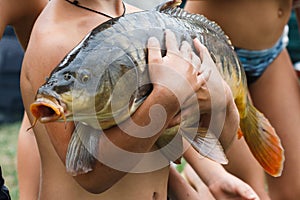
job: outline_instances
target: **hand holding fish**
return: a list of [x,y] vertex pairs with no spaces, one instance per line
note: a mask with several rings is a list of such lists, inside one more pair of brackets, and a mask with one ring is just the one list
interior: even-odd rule
[[[154,88],[162,86],[173,92],[172,96],[175,94],[177,98],[179,98],[180,103],[184,103],[202,87],[206,81],[208,74],[206,73],[200,73],[198,69],[200,68],[201,62],[199,58],[192,50],[191,46],[185,41],[183,41],[179,49],[174,33],[169,30],[166,30],[166,44],[167,52],[166,56],[162,57],[161,52],[161,48],[158,40],[153,37],[148,40],[149,62],[149,70],[150,78]],[[167,93],[164,94],[167,96]]]
[[[208,127],[211,116],[212,102],[212,96],[214,99],[214,109],[221,111],[226,110],[226,120],[233,119],[238,122],[238,117],[239,119],[237,108],[235,105],[231,90],[227,83],[222,78],[216,67],[216,65],[212,59],[206,47],[196,38],[194,40],[194,45],[199,54],[200,57],[194,56],[193,63],[201,62],[199,69],[199,73],[204,78],[205,82],[201,86],[196,92],[199,108],[201,115],[201,124]],[[182,117],[190,115],[194,109],[192,102],[187,101],[184,106],[184,107],[179,114],[174,117],[170,122],[169,125],[172,126],[180,124]],[[231,127],[235,129],[236,125],[235,127],[231,122]],[[210,76],[214,73],[214,77]],[[237,131],[233,130],[232,133]]]
[[226,109],[226,106],[234,101],[232,93],[230,88],[228,84],[224,80],[218,70],[216,64],[212,58],[207,48],[196,38],[194,41],[194,45],[196,49],[199,53],[202,63],[200,68],[200,72],[204,74],[209,74],[209,77],[204,85],[197,92],[197,96],[199,104],[199,108],[201,113],[210,113],[212,105],[210,104],[214,103],[214,109],[222,110]]

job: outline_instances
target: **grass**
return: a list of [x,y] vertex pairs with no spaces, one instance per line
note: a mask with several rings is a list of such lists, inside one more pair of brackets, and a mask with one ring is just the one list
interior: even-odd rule
[[16,169],[17,167],[17,158],[16,160],[17,149],[18,133],[20,126],[20,122],[17,122],[13,123],[0,125],[0,163],[2,170],[3,176],[5,180],[5,184],[9,189],[12,200],[16,200],[19,199],[18,182]]

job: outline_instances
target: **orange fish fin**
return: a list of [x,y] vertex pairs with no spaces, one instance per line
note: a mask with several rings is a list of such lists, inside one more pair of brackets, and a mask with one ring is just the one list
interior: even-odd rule
[[248,104],[247,108],[247,112],[245,117],[241,119],[240,125],[244,136],[247,143],[252,153],[259,163],[264,168],[266,172],[272,176],[277,177],[281,175],[283,169],[284,157],[284,150],[281,144],[280,138],[277,135],[274,129],[265,116],[255,108],[252,104]]
[[241,129],[242,128],[239,128],[237,133],[238,139],[241,139],[243,137],[243,133]]

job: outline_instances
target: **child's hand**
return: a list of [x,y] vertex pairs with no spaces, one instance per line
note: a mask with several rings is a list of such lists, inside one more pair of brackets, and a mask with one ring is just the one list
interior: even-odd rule
[[155,89],[158,87],[162,87],[166,88],[170,92],[165,92],[164,94],[166,98],[170,97],[174,98],[174,94],[176,96],[180,104],[182,104],[189,99],[193,94],[196,98],[196,93],[205,82],[206,77],[205,79],[204,75],[199,73],[201,62],[198,56],[193,52],[191,47],[188,43],[183,41],[179,49],[174,33],[166,29],[166,44],[167,52],[166,56],[162,57],[161,52],[161,48],[159,43],[157,39],[152,37],[148,41],[148,49],[149,53],[148,57],[149,63],[149,72],[151,81],[153,84]]
[[[252,188],[247,184],[241,180],[224,170],[219,168],[221,170],[215,170],[214,177],[211,177],[210,181],[205,185],[191,166],[187,164],[184,170],[184,174],[187,180],[196,190],[199,194],[200,197],[201,191],[205,191],[206,185],[210,192],[214,197],[216,199],[224,199],[228,200],[232,199],[251,200],[259,200],[259,198]],[[209,171],[210,169],[206,169]]]
[[209,189],[216,199],[234,199],[253,200],[259,200],[259,198],[252,188],[247,184],[241,180],[227,172],[226,172],[223,177],[221,177],[210,185],[209,184]]

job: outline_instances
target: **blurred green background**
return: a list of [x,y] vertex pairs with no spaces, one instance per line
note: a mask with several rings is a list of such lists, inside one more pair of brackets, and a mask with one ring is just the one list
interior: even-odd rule
[[7,27],[1,40],[0,41],[0,91],[1,95],[0,100],[0,163],[2,170],[2,174],[5,180],[5,184],[9,189],[12,200],[19,200],[18,183],[16,168],[17,162],[16,157],[17,151],[18,133],[20,126],[20,122],[23,115],[23,106],[21,98],[19,76],[24,53],[15,35],[12,27]]
[[14,123],[4,124],[0,125],[0,162],[2,169],[3,176],[5,180],[5,184],[9,189],[11,196],[12,200],[16,200],[19,199],[18,186],[17,171],[16,173],[17,164],[16,155],[17,149],[17,145],[18,131],[20,126],[20,122],[16,122]]

